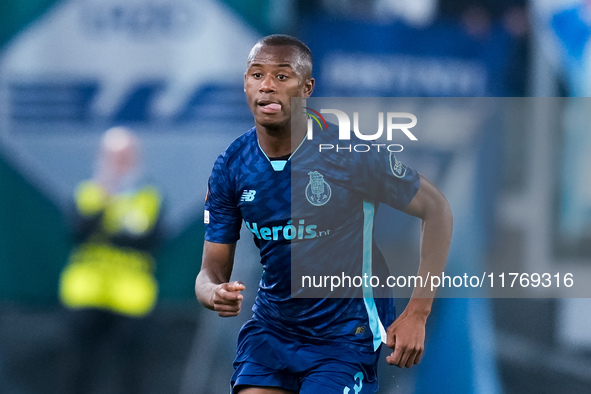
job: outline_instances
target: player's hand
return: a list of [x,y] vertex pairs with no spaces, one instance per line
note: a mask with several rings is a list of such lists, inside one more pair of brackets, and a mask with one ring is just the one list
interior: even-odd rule
[[215,286],[212,296],[211,304],[220,317],[231,317],[236,316],[240,313],[243,296],[240,292],[246,288],[241,282],[235,281],[236,282],[224,283]]
[[403,367],[409,368],[419,363],[422,357],[424,350],[425,331],[426,317],[417,314],[407,313],[405,311],[394,321],[387,331],[387,346],[394,350],[386,359],[389,364],[402,368]]

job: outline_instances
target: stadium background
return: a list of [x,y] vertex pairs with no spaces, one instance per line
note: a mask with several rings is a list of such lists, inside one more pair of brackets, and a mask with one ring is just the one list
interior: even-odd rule
[[[583,98],[589,95],[588,39],[591,33],[585,2],[549,0],[460,1],[330,0],[68,0],[8,0],[0,4],[0,393],[63,393],[71,390],[63,313],[57,299],[57,283],[71,246],[66,214],[75,184],[90,175],[101,132],[111,125],[128,125],[139,133],[144,150],[145,174],[159,186],[166,198],[166,240],[159,251],[157,275],[161,287],[160,300],[146,331],[143,393],[201,393],[226,392],[237,330],[248,314],[248,305],[238,319],[222,320],[197,305],[192,287],[199,268],[203,234],[202,211],[206,180],[217,153],[253,123],[241,91],[246,54],[259,37],[273,32],[293,33],[309,44],[316,58],[317,96],[534,97],[514,107],[532,112],[508,111],[501,120],[470,131],[464,144],[452,137],[434,139],[422,163],[454,204],[456,230],[450,260],[459,272],[465,264],[522,272],[533,269],[557,271],[575,266],[583,279],[590,269],[591,207],[587,149],[591,147]],[[382,392],[417,393],[521,393],[590,392],[591,376],[591,304],[585,299],[535,298],[438,300],[429,324],[428,353],[421,367],[405,371],[381,366]],[[255,253],[246,234],[239,250],[235,277],[251,284],[245,296],[252,299],[260,272]],[[389,247],[416,246],[416,241],[399,237],[379,239]],[[468,120],[478,109],[455,113]],[[109,392],[109,382],[102,382],[96,392]]]

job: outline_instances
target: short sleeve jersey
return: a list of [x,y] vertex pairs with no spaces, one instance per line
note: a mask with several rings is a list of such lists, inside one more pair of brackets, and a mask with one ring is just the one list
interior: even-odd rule
[[250,231],[259,250],[263,272],[253,310],[253,318],[285,335],[296,336],[312,342],[338,341],[342,345],[365,351],[375,351],[385,337],[385,329],[395,319],[393,299],[375,297],[371,289],[341,288],[336,297],[328,297],[330,288],[322,287],[322,296],[312,298],[301,285],[303,276],[319,278],[328,274],[353,277],[371,273],[385,268],[384,259],[373,239],[374,212],[380,202],[398,209],[406,207],[418,191],[420,180],[418,173],[398,161],[393,154],[384,149],[379,152],[319,151],[319,144],[337,144],[335,125],[328,128],[312,141],[305,139],[284,166],[274,166],[259,146],[255,127],[236,139],[217,159],[210,177],[205,208],[206,240],[215,243],[233,243],[238,240],[242,221]]

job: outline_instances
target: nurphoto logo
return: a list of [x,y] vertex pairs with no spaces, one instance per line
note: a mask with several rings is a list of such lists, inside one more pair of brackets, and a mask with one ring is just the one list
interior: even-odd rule
[[[336,116],[338,127],[338,141],[350,141],[352,131],[358,139],[365,141],[376,141],[383,137],[384,131],[384,123],[386,123],[386,140],[391,142],[395,133],[402,132],[410,141],[418,141],[417,137],[409,130],[417,124],[417,117],[411,113],[403,112],[387,112],[385,117],[383,112],[378,112],[378,131],[371,133],[361,133],[359,125],[359,112],[353,112],[353,126],[351,129],[351,121],[348,115],[343,111],[336,109],[321,109],[319,112],[308,107],[304,107],[306,110],[305,114],[308,116],[307,131],[307,139],[311,141],[314,137],[314,122],[316,122],[322,131],[328,129],[328,125],[322,114],[332,114]],[[319,152],[327,151],[342,152],[358,152],[360,153],[384,149],[392,153],[402,152],[403,148],[402,144],[394,144],[376,143],[368,144],[364,143],[358,144],[330,144],[324,143],[319,145]]]

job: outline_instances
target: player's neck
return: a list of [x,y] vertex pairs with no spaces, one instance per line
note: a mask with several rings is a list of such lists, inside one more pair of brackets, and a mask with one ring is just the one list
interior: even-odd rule
[[300,144],[305,136],[306,132],[305,128],[298,127],[293,133],[290,124],[278,129],[270,129],[257,124],[256,131],[260,146],[268,157],[281,157],[291,154]]

